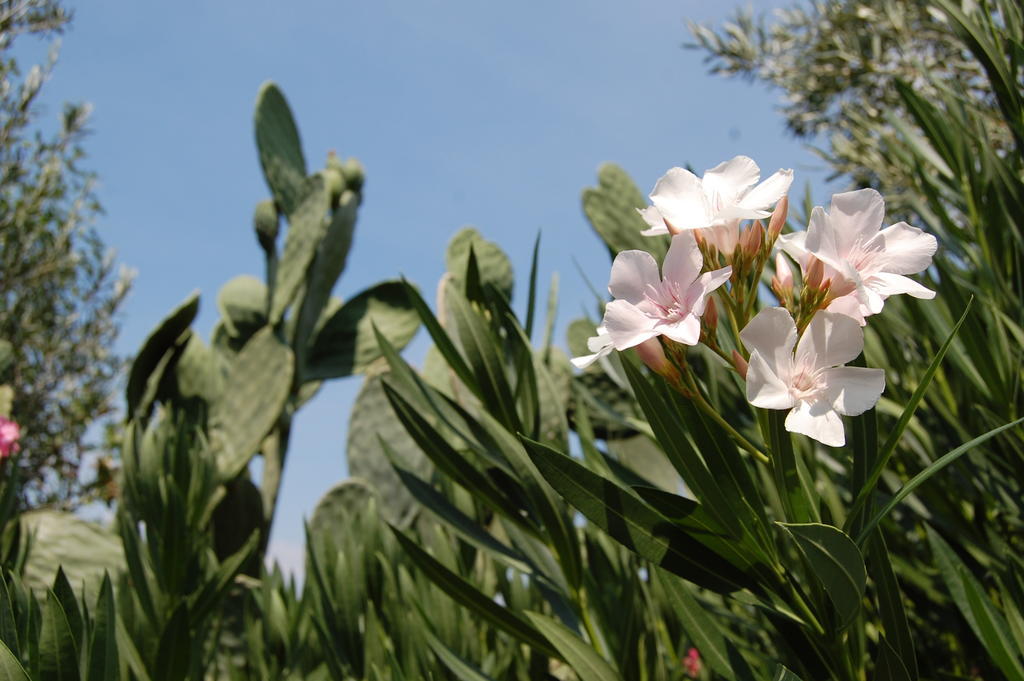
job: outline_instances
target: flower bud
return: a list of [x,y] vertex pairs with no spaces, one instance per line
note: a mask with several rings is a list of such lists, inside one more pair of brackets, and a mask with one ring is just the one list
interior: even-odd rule
[[810,255],[808,265],[804,273],[804,287],[813,290],[821,289],[824,275],[824,263],[813,255]]
[[748,368],[748,363],[736,350],[732,350],[732,360],[735,368],[742,378],[746,379],[746,376]]
[[763,235],[764,229],[760,221],[755,221],[741,237],[741,247],[744,253],[749,257],[756,257],[760,249],[763,242]]
[[792,291],[794,283],[794,279],[792,271],[785,256],[780,252],[776,254],[775,263],[775,276],[772,282],[777,282],[779,289],[783,291]]
[[774,211],[770,219],[768,229],[768,237],[770,242],[774,242],[781,232],[785,225],[788,213],[788,195],[784,195],[777,203]]
[[656,336],[647,340],[636,346],[636,350],[639,357],[652,371],[670,380],[678,378],[678,372],[671,362],[667,359],[660,341]]
[[718,322],[718,312],[714,297],[708,297],[703,317],[704,323],[709,332],[713,334],[717,328]]

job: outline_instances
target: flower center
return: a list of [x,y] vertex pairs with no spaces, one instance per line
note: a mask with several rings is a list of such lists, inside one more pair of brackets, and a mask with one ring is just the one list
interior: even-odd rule
[[801,369],[792,378],[790,389],[790,393],[795,400],[806,400],[818,395],[824,386],[821,379],[816,372],[805,369]]
[[684,296],[677,282],[664,281],[658,286],[648,283],[645,293],[645,299],[639,307],[650,317],[669,323],[678,322],[689,314],[689,309],[685,306],[683,300]]

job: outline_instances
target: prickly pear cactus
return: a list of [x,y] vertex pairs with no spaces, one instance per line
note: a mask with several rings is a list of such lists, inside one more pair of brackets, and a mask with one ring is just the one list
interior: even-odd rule
[[364,371],[381,356],[374,332],[374,326],[397,348],[402,348],[412,339],[419,327],[419,318],[409,302],[403,284],[399,281],[388,281],[376,285],[362,292],[339,307],[331,317],[327,319],[313,341],[307,359],[303,380],[317,380],[347,376]]
[[598,186],[585,189],[582,197],[583,209],[593,229],[605,243],[612,257],[623,250],[636,249],[650,251],[659,261],[667,250],[668,240],[663,237],[644,237],[639,233],[649,227],[637,211],[649,203],[626,172],[620,167],[611,163],[605,163],[598,169]]
[[267,287],[263,282],[251,275],[239,275],[228,281],[220,290],[217,297],[217,305],[226,332],[234,338],[244,340],[267,324]]
[[512,265],[507,255],[494,243],[484,239],[476,229],[468,227],[458,232],[449,242],[446,254],[446,268],[456,282],[461,282],[466,270],[471,246],[476,259],[482,283],[490,283],[505,294],[511,300],[514,280]]
[[257,146],[261,163],[267,183],[278,206],[283,213],[290,216],[298,205],[302,194],[302,186],[307,176],[305,159],[302,150],[298,130],[287,102],[277,85],[271,82],[267,82],[262,85],[258,94],[254,121]]
[[324,494],[318,502],[310,519],[309,524],[310,535],[315,537],[336,534],[345,530],[354,514],[367,507],[369,501],[377,495],[373,486],[366,481],[356,478],[350,478],[335,485]]
[[424,477],[428,476],[430,467],[425,457],[394,414],[384,392],[382,382],[385,374],[368,376],[361,389],[350,415],[347,448],[347,457],[350,476],[367,481],[387,503],[381,504],[381,510],[392,523],[404,523],[409,519],[415,503],[395,472],[381,444],[381,440],[385,441],[400,461],[403,467]]

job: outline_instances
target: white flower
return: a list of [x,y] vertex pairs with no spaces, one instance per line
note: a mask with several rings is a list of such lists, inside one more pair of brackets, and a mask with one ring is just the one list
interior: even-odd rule
[[664,278],[660,275],[657,263],[649,253],[637,250],[623,251],[616,256],[612,266],[609,290],[615,299],[606,307],[603,325],[614,347],[620,351],[635,346],[660,334],[685,345],[696,345],[700,337],[700,318],[704,311],[708,294],[726,282],[732,273],[731,266],[701,275],[703,259],[692,233],[687,232],[673,236],[663,267]]
[[792,169],[779,170],[759,185],[760,169],[753,160],[745,156],[738,156],[704,172],[703,178],[698,178],[690,171],[676,167],[669,170],[656,184],[649,198],[653,205],[639,211],[651,228],[641,233],[649,236],[696,229],[713,228],[705,236],[714,242],[722,253],[731,253],[738,237],[739,220],[766,218],[771,214],[769,210],[788,190],[792,180]]
[[588,338],[587,344],[588,348],[593,354],[572,358],[570,361],[576,368],[583,369],[610,353],[614,346],[611,341],[604,326],[602,325],[596,328],[597,335],[592,337]]
[[864,326],[864,317],[880,312],[888,296],[905,293],[918,298],[933,299],[936,293],[903,275],[918,273],[929,267],[937,247],[936,238],[902,221],[881,230],[884,214],[884,200],[878,192],[871,188],[833,195],[829,214],[821,207],[814,207],[807,231],[782,236],[779,242],[782,249],[804,264],[812,254],[829,267],[824,277],[832,279],[832,291],[839,294],[826,309],[851,316]]
[[884,370],[841,366],[857,357],[863,349],[863,331],[852,318],[838,313],[818,312],[797,341],[796,323],[785,308],[766,308],[753,318],[740,334],[742,341],[751,352],[746,379],[747,400],[755,406],[767,409],[791,409],[785,421],[785,430],[806,435],[826,445],[841,446],[846,443],[841,415],[857,416],[875,405],[885,386]]

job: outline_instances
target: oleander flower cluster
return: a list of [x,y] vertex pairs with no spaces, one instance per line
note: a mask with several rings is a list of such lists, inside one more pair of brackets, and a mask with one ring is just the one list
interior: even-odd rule
[[[864,189],[833,195],[829,211],[814,207],[806,229],[782,233],[787,221],[787,194],[793,179],[792,170],[781,169],[762,181],[759,166],[749,157],[737,156],[697,176],[682,168],[671,168],[656,184],[650,195],[651,206],[637,208],[648,226],[643,235],[671,240],[661,267],[652,254],[641,250],[622,251],[613,261],[608,290],[613,298],[588,345],[590,354],[572,360],[581,369],[615,351],[635,349],[644,363],[671,383],[678,391],[707,409],[700,384],[686,360],[688,349],[701,344],[730,365],[744,380],[747,401],[756,408],[787,411],[784,428],[834,447],[846,444],[842,416],[857,416],[875,405],[886,386],[883,370],[850,365],[864,350],[863,328],[871,316],[880,313],[888,296],[904,294],[923,299],[934,298],[934,292],[907,276],[928,270],[937,247],[936,238],[902,221],[884,228],[885,203],[876,190]],[[771,305],[761,283],[768,265],[774,268],[770,286],[776,305]]]

